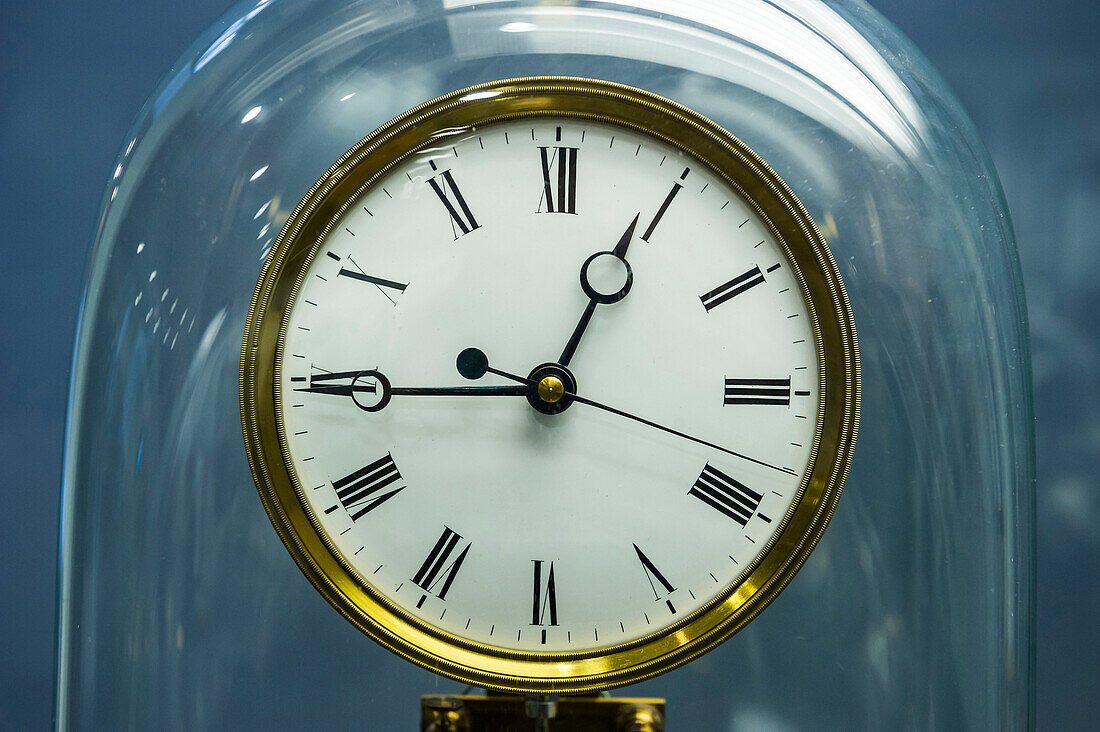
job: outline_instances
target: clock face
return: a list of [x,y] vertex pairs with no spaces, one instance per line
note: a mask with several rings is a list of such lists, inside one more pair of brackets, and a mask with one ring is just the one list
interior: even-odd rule
[[273,522],[310,580],[353,622],[409,659],[478,684],[519,690],[582,689],[625,683],[686,661],[733,632],[763,608],[804,561],[835,506],[854,437],[857,384],[854,333],[834,265],[807,216],[775,175],[723,131],[654,96],[597,82],[546,79],[499,83],[450,95],[387,125],[355,148],[311,191],[287,224],[261,279],[245,342],[241,403],[254,473]]

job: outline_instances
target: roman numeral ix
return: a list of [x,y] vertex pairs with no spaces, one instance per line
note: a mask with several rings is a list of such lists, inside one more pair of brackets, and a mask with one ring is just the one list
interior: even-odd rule
[[538,213],[543,212],[543,203],[545,202],[547,213],[561,213],[576,214],[577,161],[578,148],[560,146],[553,148],[553,153],[548,146],[539,146],[543,178],[543,191],[539,204]]
[[725,379],[724,405],[776,405],[789,406],[791,395],[791,379],[788,377],[780,379]]
[[[403,479],[391,456],[387,455],[344,477],[332,482],[341,506],[347,511],[353,521],[357,520],[378,507],[404,489],[404,485],[379,495],[374,494]],[[335,506],[325,512],[334,510]]]
[[[456,550],[463,540],[462,536],[445,526],[443,532],[411,581],[427,593],[434,593],[439,599],[444,600],[473,543],[467,540],[461,551]],[[424,594],[417,605],[418,609],[426,598]]]
[[759,506],[762,496],[730,476],[711,466],[707,463],[689,493],[711,507],[732,519],[741,526],[745,526]]
[[446,170],[441,173],[427,180],[429,184],[450,215],[452,231],[455,239],[480,227],[470,208],[455,182],[450,170]]

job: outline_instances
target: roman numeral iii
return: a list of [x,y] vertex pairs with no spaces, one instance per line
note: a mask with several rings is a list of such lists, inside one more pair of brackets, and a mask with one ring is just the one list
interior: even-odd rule
[[725,379],[724,405],[776,405],[789,406],[791,394],[791,379],[788,377],[780,379]]
[[[426,592],[435,594],[439,599],[444,600],[473,543],[468,540],[460,552],[456,550],[463,541],[462,536],[445,526],[443,532],[426,558],[412,579],[415,584]],[[418,608],[423,602],[426,596],[421,598]]]
[[375,509],[404,489],[404,485],[379,495],[374,494],[402,479],[397,467],[389,454],[387,455],[355,471],[344,477],[332,482],[340,503],[354,521]]
[[450,170],[446,170],[436,176],[428,179],[429,184],[450,215],[452,231],[455,239],[480,227],[470,208],[455,182]]
[[542,560],[532,560],[533,566],[533,594],[532,617],[531,625],[540,626],[557,626],[556,591],[553,562],[548,563]]
[[730,476],[720,471],[707,463],[689,493],[711,507],[732,519],[741,526],[745,526],[759,506],[762,496]]
[[543,178],[543,192],[539,205],[538,212],[543,212],[543,203],[545,203],[545,212],[576,214],[577,161],[578,148],[557,146],[552,149],[546,146],[539,146]]
[[758,266],[754,266],[751,270],[735,278],[700,296],[703,305],[708,312],[714,308],[757,285],[764,283],[765,279]]

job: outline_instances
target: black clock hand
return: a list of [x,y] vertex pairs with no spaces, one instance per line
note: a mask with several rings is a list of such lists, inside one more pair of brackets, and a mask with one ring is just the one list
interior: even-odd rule
[[[597,408],[609,412],[699,444],[712,448],[741,459],[787,474],[797,476],[796,472],[789,468],[776,466],[657,423],[644,418],[578,395],[566,387],[563,392],[558,393],[555,400],[569,400]],[[461,375],[469,379],[478,379],[486,373],[491,373],[527,385],[527,390],[538,390],[541,383],[533,379],[512,374],[489,366],[487,357],[480,349],[467,348],[459,356],[457,362],[458,369]],[[537,367],[536,371],[544,369],[546,365]]]
[[[388,404],[392,396],[525,396],[529,390],[524,386],[513,386],[509,385],[478,387],[461,386],[447,387],[393,387],[387,377],[376,369],[328,373],[311,377],[310,386],[294,389],[298,391],[343,396],[351,396],[356,405],[367,412],[380,411]],[[381,390],[381,396],[375,404],[369,405],[362,403],[354,397],[358,393],[367,393],[374,394]],[[351,382],[346,384],[326,384],[314,385],[314,381],[327,381],[339,378],[351,378]]]
[[[628,227],[613,250],[597,252],[589,257],[582,266],[580,273],[581,287],[590,300],[557,362],[564,367],[568,365],[598,304],[610,304],[622,300],[630,290],[632,283],[632,271],[625,256],[640,216],[640,212]],[[588,269],[595,260],[604,255],[615,256],[626,267],[626,282],[617,292],[608,294],[600,293],[592,287],[588,279]]]

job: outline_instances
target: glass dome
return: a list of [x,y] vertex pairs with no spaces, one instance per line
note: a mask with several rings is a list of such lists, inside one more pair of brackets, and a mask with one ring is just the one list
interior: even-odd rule
[[845,280],[859,335],[863,376],[861,432],[848,484],[830,528],[798,577],[760,617],[718,649],[674,672],[618,693],[666,697],[672,729],[1017,728],[1033,725],[1034,469],[1027,324],[1014,240],[997,178],[968,120],[927,61],[864,3],[808,0],[414,0],[264,2],[238,5],[183,56],[141,113],[114,169],[98,230],[76,344],[64,478],[57,721],[60,728],[413,727],[421,694],[461,692],[461,686],[416,668],[367,639],[330,608],[302,576],[273,531],[254,488],[243,446],[238,400],[240,345],[250,299],[269,247],[294,206],[330,164],[374,128],[412,107],[454,89],[508,77],[548,74],[592,77],[644,88],[704,113],[744,141],[785,179],[822,229]]

